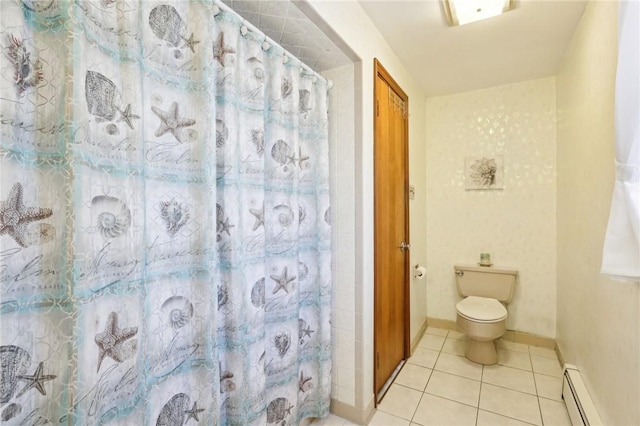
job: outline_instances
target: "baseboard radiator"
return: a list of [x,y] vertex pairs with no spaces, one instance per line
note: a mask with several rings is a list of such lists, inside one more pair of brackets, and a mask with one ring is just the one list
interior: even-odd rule
[[563,371],[563,382],[562,395],[564,400],[573,426],[602,426],[602,423],[579,371],[576,366],[569,364],[565,364]]

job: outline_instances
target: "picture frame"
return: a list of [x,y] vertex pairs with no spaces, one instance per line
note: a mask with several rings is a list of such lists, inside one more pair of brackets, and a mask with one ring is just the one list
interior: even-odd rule
[[470,156],[465,158],[465,190],[499,190],[504,188],[504,163],[502,155],[487,155],[485,156]]

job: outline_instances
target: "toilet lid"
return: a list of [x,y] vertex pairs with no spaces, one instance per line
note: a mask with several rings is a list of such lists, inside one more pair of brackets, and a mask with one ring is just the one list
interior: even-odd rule
[[507,310],[502,304],[495,299],[474,296],[470,296],[457,303],[456,307],[459,314],[472,320],[487,322],[494,322],[504,320],[507,316]]

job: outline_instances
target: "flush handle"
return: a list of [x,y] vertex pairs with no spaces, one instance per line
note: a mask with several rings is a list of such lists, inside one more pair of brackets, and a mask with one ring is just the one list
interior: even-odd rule
[[462,270],[454,272],[457,273],[455,274],[461,277],[464,275],[464,271],[460,271]]
[[403,241],[403,242],[400,243],[399,247],[402,251],[409,250],[410,250],[410,244]]

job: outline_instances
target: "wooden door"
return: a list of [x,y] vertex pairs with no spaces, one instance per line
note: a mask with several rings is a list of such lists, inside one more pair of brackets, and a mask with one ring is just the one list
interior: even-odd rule
[[375,224],[374,251],[375,268],[374,317],[374,387],[377,398],[387,381],[402,361],[409,356],[410,348],[409,339],[409,254],[408,247],[402,247],[409,244],[408,177],[408,97],[381,65],[378,61],[374,60],[375,79],[374,144],[374,220]]

